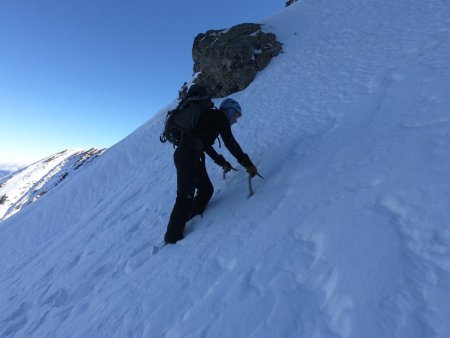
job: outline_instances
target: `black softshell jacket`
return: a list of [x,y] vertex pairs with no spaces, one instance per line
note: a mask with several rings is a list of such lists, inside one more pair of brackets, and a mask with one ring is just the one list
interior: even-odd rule
[[222,167],[225,162],[224,156],[218,154],[213,147],[215,141],[220,134],[225,146],[241,165],[245,167],[253,166],[253,164],[249,158],[249,156],[243,152],[240,146],[233,136],[229,119],[220,109],[210,109],[201,114],[197,126],[193,131],[193,134],[197,136],[202,142],[204,146],[204,151],[213,159],[215,163]]

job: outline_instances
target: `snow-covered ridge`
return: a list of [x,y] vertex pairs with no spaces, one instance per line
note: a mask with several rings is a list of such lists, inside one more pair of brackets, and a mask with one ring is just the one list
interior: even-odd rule
[[92,149],[87,150],[77,149],[70,149],[59,152],[5,177],[0,178],[0,221],[8,218],[20,211],[24,207],[36,201],[64,181],[68,177],[76,174],[81,167],[90,163],[103,153],[103,149]]

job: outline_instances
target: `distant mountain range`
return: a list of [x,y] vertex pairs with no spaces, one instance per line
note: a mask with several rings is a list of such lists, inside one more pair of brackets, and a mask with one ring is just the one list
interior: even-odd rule
[[74,149],[65,150],[46,158],[16,172],[12,173],[5,170],[0,170],[0,222],[18,212],[24,207],[34,202],[49,192],[54,188],[65,181],[68,177],[76,175],[84,166],[88,165],[104,152],[105,149],[97,149],[93,148],[88,150]]
[[12,173],[12,172],[4,170],[1,170],[0,168],[0,178],[2,178]]
[[4,163],[0,162],[0,179],[4,178],[4,177],[12,174],[20,170],[26,166],[26,165],[23,164],[23,165],[15,163]]

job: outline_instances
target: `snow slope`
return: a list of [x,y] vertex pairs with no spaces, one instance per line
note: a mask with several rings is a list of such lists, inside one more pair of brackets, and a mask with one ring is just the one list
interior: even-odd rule
[[209,173],[217,190],[203,218],[197,218],[187,225],[187,238],[152,255],[151,246],[161,240],[175,196],[175,175],[169,146],[158,143],[166,108],[55,192],[2,223],[0,230],[0,336],[11,337],[409,337],[450,337],[450,287],[450,184],[447,177],[450,170],[450,2],[444,0],[344,1],[304,0],[263,21],[283,42],[285,53],[273,60],[248,89],[233,96],[241,102],[245,115],[234,128],[236,137],[266,178],[254,180],[255,195],[247,200],[246,172],[231,173],[224,182],[219,169],[209,162]]
[[87,164],[92,163],[105,149],[100,150],[92,148],[88,150],[76,149],[68,149],[48,157],[6,177],[0,178],[0,221],[10,217],[20,211],[23,207],[31,204],[46,194],[65,180],[70,174],[70,178],[77,173],[80,168]]

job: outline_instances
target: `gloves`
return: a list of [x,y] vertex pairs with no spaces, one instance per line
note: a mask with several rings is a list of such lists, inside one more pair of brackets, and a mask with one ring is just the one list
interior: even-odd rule
[[232,170],[232,166],[231,165],[229,162],[225,161],[225,162],[222,166],[223,169],[225,173],[226,173]]
[[[257,168],[253,165],[249,165],[251,166],[246,167],[246,170],[252,178],[256,175],[259,175],[258,172]],[[237,170],[233,168],[229,162],[225,161],[222,165],[222,167],[225,173],[226,173],[232,170]]]
[[247,170],[247,174],[248,172],[250,176],[253,177],[258,174],[257,168],[253,165],[246,168]]

